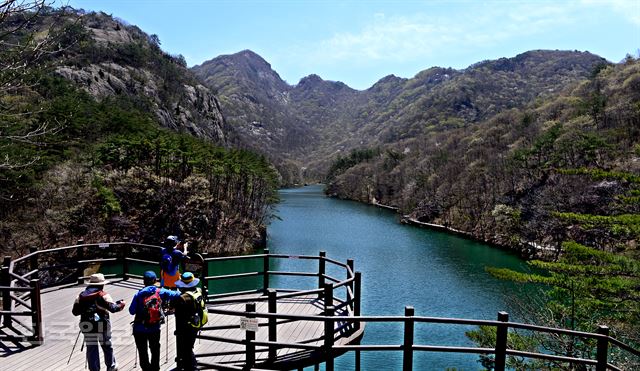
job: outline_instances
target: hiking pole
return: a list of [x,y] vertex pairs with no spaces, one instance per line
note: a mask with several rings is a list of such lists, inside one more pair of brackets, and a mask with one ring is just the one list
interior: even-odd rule
[[168,363],[168,344],[169,326],[169,322],[170,316],[168,315],[165,317],[167,318],[166,329],[166,335],[165,354],[165,364]]
[[[135,354],[134,369],[137,368],[138,356],[138,348],[136,339],[134,333],[133,335],[133,330],[134,322],[136,321],[132,321],[130,324],[132,327],[132,334],[134,338],[134,343],[136,350]],[[146,347],[145,350],[146,352]]]
[[[86,337],[84,337],[83,340],[83,342],[81,346],[81,352],[83,352],[86,341]],[[88,367],[88,357],[85,353],[85,369],[89,368]]]
[[67,366],[70,362],[71,358],[76,346],[80,336],[81,332],[81,330],[80,329],[76,338],[70,354],[69,357],[67,364]]

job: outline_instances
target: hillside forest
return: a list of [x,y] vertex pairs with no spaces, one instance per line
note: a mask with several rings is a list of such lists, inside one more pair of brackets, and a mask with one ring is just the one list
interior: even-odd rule
[[0,245],[4,253],[22,254],[30,247],[39,248],[72,244],[80,238],[90,241],[114,241],[126,237],[136,241],[158,244],[167,234],[177,234],[190,241],[193,248],[214,253],[242,252],[264,243],[264,226],[270,206],[275,199],[276,173],[264,156],[226,146],[225,123],[216,99],[189,71],[181,57],[169,55],[161,50],[157,38],[110,16],[68,9],[50,9],[41,2],[30,3],[10,2],[3,6],[0,80],[1,134],[2,162],[0,166]]

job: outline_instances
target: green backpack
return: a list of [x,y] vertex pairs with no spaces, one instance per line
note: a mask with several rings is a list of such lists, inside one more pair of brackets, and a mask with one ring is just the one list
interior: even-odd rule
[[194,313],[189,317],[188,322],[193,328],[199,329],[203,327],[208,321],[208,313],[206,309],[205,302],[202,293],[201,289],[198,288],[196,291],[187,291],[186,293],[192,298],[194,305]]

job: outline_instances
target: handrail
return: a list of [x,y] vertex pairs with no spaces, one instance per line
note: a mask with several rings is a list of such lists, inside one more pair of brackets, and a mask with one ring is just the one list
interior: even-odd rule
[[608,335],[607,340],[614,345],[618,346],[618,347],[635,355],[636,356],[640,357],[640,350],[636,349],[635,349],[615,338],[609,336]]
[[[302,315],[278,313],[252,312],[251,317],[281,320],[316,321],[321,322],[328,321],[333,322],[337,321],[349,323],[356,322],[405,323],[413,322],[464,325],[481,325],[497,327],[502,326],[513,329],[524,329],[545,332],[549,332],[552,328],[524,324],[516,322],[436,317],[410,316],[348,316]],[[485,354],[496,354],[498,348],[466,347],[459,346],[382,344],[354,345],[334,345],[332,349],[347,351],[401,351],[407,349],[414,351],[464,353]],[[570,362],[588,365],[602,365],[599,360],[517,350],[505,348],[506,355],[562,362]],[[556,329],[556,333],[579,336],[586,338],[608,340],[613,344],[626,348],[635,355],[640,355],[639,351],[632,348],[618,340],[602,334],[560,329]],[[318,345],[302,344],[305,340],[294,344],[279,342],[268,342],[250,341],[256,346],[261,345],[283,347],[295,349],[301,349],[322,348]],[[208,308],[208,312],[242,317],[246,315],[244,311]],[[205,335],[201,339],[235,342],[239,344],[245,344],[247,340],[241,340]],[[336,333],[347,326],[343,325],[333,329]],[[613,365],[606,364],[606,368],[619,369]]]
[[[2,295],[2,307],[0,311],[3,326],[11,327],[13,321],[25,329],[13,335],[2,336],[5,338],[20,341],[25,339],[35,344],[41,344],[44,340],[42,324],[42,313],[40,293],[41,285],[39,277],[43,277],[40,273],[63,268],[76,271],[69,274],[65,273],[55,281],[46,284],[54,286],[63,285],[72,277],[76,282],[80,282],[88,277],[81,274],[85,266],[92,263],[121,261],[123,265],[123,278],[141,277],[127,272],[126,261],[137,261],[145,263],[156,263],[128,256],[129,252],[123,248],[143,249],[159,251],[163,248],[157,246],[144,244],[125,242],[114,242],[94,244],[85,244],[78,240],[78,244],[69,246],[40,250],[31,249],[30,253],[15,259],[8,257],[4,258],[0,275],[0,291]],[[84,254],[85,250],[90,249],[100,251],[108,248],[110,252],[118,252],[118,257],[104,257],[92,258]],[[67,251],[76,251],[76,259],[64,260],[54,254]],[[16,317],[29,316],[33,326],[26,326]],[[14,304],[21,306],[25,311],[14,310]],[[22,295],[12,295],[13,292],[22,292],[27,293]],[[119,276],[121,274],[106,274],[107,277]],[[36,279],[29,280],[33,275]]]
[[[596,370],[619,369],[607,361],[607,350],[610,345],[640,357],[640,351],[610,336],[607,327],[600,327],[597,333],[561,329],[509,321],[506,313],[500,312],[497,320],[486,320],[415,316],[408,306],[404,316],[364,316],[360,314],[361,287],[360,274],[353,267],[353,260],[348,260],[346,264],[327,257],[323,251],[318,256],[271,254],[265,249],[265,254],[206,258],[205,270],[202,277],[206,288],[209,280],[251,277],[263,277],[264,288],[238,292],[207,295],[208,313],[267,319],[260,326],[269,328],[269,341],[256,341],[254,336],[239,340],[212,336],[206,332],[217,330],[220,326],[204,327],[199,338],[206,340],[220,339],[245,345],[254,354],[251,359],[247,353],[247,360],[255,359],[255,353],[268,353],[270,357],[276,357],[275,349],[290,348],[306,350],[321,350],[328,370],[333,370],[333,359],[339,352],[355,352],[357,358],[361,351],[403,351],[404,367],[412,364],[413,352],[443,352],[493,354],[496,359],[496,370],[504,370],[504,359],[508,356],[542,359],[559,362],[570,362],[596,366]],[[95,262],[121,262],[124,272],[105,276],[141,277],[128,272],[127,262],[156,263],[152,261],[129,256],[128,252],[148,248],[160,251],[161,247],[127,242],[115,242],[106,244],[82,244],[32,252],[15,260],[5,258],[0,275],[0,290],[3,300],[2,315],[4,324],[14,322],[22,324],[16,317],[32,316],[33,329],[21,325],[34,334],[18,334],[13,337],[38,342],[43,341],[39,280],[26,278],[56,267],[70,267],[78,271],[62,277],[84,279],[83,266]],[[275,327],[293,321],[315,321],[324,323],[325,333],[361,334],[366,323],[396,323],[405,329],[404,344],[334,344],[334,335],[308,339],[294,344],[277,341]],[[509,349],[506,341],[507,331],[515,329],[580,337],[597,341],[597,359],[590,359]],[[497,329],[496,347],[490,348],[421,344],[414,344],[414,326],[423,323],[433,323],[466,326],[490,326]],[[276,300],[316,295],[324,300],[324,308],[318,315],[301,315],[276,312]],[[263,259],[263,269],[259,271],[213,276],[208,275],[208,263],[240,259]],[[318,280],[318,288],[309,290],[274,289],[269,286],[269,278],[276,275],[310,277]],[[318,261],[318,270],[313,272],[294,272],[283,270],[270,270],[270,263],[272,259],[309,260]],[[76,250],[76,259],[64,265],[50,258],[47,262],[54,264],[38,266],[38,258],[68,250]],[[338,279],[328,275],[325,268],[327,262],[345,269],[346,279]],[[241,301],[248,302],[246,311],[222,309],[210,305]],[[98,250],[106,248],[117,253],[117,257],[93,258],[85,254],[87,249]],[[255,312],[255,301],[269,301],[269,312]],[[260,297],[229,298],[241,294],[252,294],[263,293]],[[338,288],[347,298],[337,297],[333,294]],[[13,302],[29,311],[15,311]],[[12,292],[26,292],[25,296],[11,295]],[[252,364],[242,369],[257,370]],[[30,285],[26,287],[15,286],[17,282]],[[222,353],[208,353],[200,356],[206,356]]]
[[16,274],[11,271],[9,271],[9,275],[15,279],[24,283],[29,284],[29,280],[26,279],[21,276]]
[[348,267],[347,264],[343,263],[333,259],[324,257],[326,258],[324,258],[325,261],[341,267],[346,268]]
[[246,255],[230,256],[216,257],[212,257],[204,258],[205,262],[218,261],[239,260],[258,258],[270,257],[269,256],[268,254],[254,254],[252,255]]
[[589,359],[579,358],[574,357],[560,356],[547,354],[522,351],[514,350],[507,349],[506,354],[510,355],[531,358],[544,359],[553,361],[570,362],[576,362],[589,365],[596,365],[597,361]]

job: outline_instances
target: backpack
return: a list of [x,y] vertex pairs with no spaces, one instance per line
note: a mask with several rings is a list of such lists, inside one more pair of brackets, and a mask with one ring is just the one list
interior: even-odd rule
[[84,332],[95,332],[99,331],[99,322],[104,321],[104,316],[99,312],[97,302],[98,299],[106,295],[106,293],[101,290],[86,296],[81,296],[79,301],[80,309],[80,316],[81,330]]
[[198,329],[202,328],[208,321],[208,313],[206,309],[205,302],[200,289],[193,291],[189,291],[185,292],[192,298],[194,305],[194,310],[193,314],[189,317],[187,321],[191,327]]
[[162,307],[162,300],[159,294],[161,289],[157,288],[154,294],[148,296],[144,298],[142,304],[143,310],[140,315],[140,319],[142,323],[146,326],[150,326],[164,323],[165,316]]

